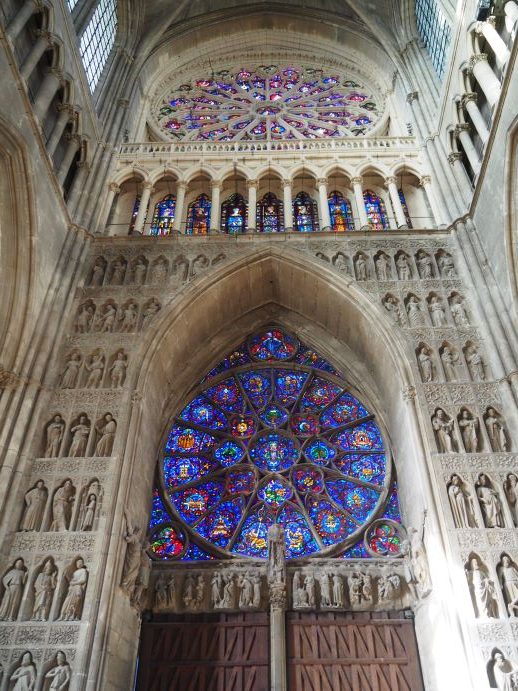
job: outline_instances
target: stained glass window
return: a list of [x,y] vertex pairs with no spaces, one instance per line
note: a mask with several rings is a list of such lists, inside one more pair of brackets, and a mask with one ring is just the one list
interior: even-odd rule
[[178,414],[171,426],[159,462],[160,490],[155,490],[150,525],[150,551],[154,558],[192,560],[223,556],[267,558],[267,530],[275,521],[284,527],[288,560],[326,554],[354,558],[393,554],[397,548],[399,511],[394,474],[384,438],[372,412],[361,403],[332,365],[289,333],[274,325],[250,336],[205,377],[196,394]]
[[407,227],[410,229],[412,228],[412,224],[409,212],[404,193],[402,189],[398,189],[398,193],[402,206],[406,220]]
[[342,232],[355,229],[352,210],[351,202],[347,199],[338,191],[333,191],[328,197],[328,202],[331,221],[331,227],[334,232]]
[[97,6],[80,39],[80,54],[85,69],[90,91],[94,91],[114,46],[117,27],[117,5],[116,0],[99,0]]
[[201,194],[190,204],[188,208],[186,233],[192,235],[200,234],[204,235],[209,232],[210,226],[211,202],[207,195]]
[[317,208],[315,201],[305,192],[299,192],[296,196],[293,202],[293,209],[294,229],[300,232],[310,232],[317,231],[319,227]]
[[168,235],[172,232],[175,215],[176,203],[176,198],[172,195],[167,195],[155,205],[153,217],[150,230],[150,235]]
[[446,56],[450,41],[451,35],[451,28],[437,1],[438,0],[416,0],[415,5],[415,11],[417,27],[420,35],[426,47],[438,76],[443,77],[446,66]]
[[213,141],[268,140],[353,136],[366,134],[379,118],[380,110],[377,100],[371,89],[350,76],[311,67],[262,65],[255,67],[247,67],[235,72],[223,70],[209,76],[203,75],[187,83],[181,83],[158,102],[154,115],[159,127],[169,138]]
[[371,226],[374,230],[384,230],[389,228],[389,221],[385,205],[382,199],[371,190],[366,190],[363,195],[368,219]]
[[141,196],[137,195],[135,199],[134,205],[133,207],[132,214],[129,227],[129,231],[130,233],[134,230],[135,224],[140,206]]
[[267,233],[280,232],[284,231],[284,222],[283,203],[277,198],[275,194],[268,192],[263,197],[257,204],[257,215],[258,231]]
[[225,232],[230,234],[235,233],[240,233],[247,229],[247,205],[245,200],[242,195],[235,193],[223,202],[221,210],[221,229]]

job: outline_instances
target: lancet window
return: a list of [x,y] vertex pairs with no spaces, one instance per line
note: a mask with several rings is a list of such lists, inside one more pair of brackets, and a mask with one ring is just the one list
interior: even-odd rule
[[294,229],[300,232],[311,232],[319,230],[317,207],[315,202],[306,192],[299,192],[296,196],[293,203],[293,207]]
[[210,227],[211,202],[207,195],[201,194],[189,205],[187,219],[187,226],[186,233],[191,235],[208,234]]
[[328,201],[332,230],[336,232],[343,232],[349,230],[354,230],[354,223],[351,202],[338,191],[333,191],[328,197]]
[[257,211],[258,231],[267,233],[280,232],[284,231],[284,222],[283,203],[278,199],[274,193],[268,192],[263,197],[257,204]]
[[221,229],[225,232],[230,234],[243,232],[247,226],[247,205],[245,200],[242,195],[235,193],[223,202],[221,210]]
[[366,190],[363,195],[368,220],[372,228],[376,230],[383,230],[389,228],[389,221],[384,202],[377,194],[370,190]]
[[90,90],[94,91],[114,46],[117,27],[117,5],[116,0],[99,0],[96,8],[80,39],[80,54],[85,69]]
[[176,206],[176,199],[174,195],[167,195],[155,205],[153,217],[150,230],[150,235],[168,235],[172,232],[174,222]]

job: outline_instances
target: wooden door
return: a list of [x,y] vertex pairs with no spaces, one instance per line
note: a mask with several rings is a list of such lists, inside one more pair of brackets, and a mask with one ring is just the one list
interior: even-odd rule
[[424,691],[419,664],[413,621],[403,618],[395,613],[342,613],[288,613],[287,625],[288,691]]

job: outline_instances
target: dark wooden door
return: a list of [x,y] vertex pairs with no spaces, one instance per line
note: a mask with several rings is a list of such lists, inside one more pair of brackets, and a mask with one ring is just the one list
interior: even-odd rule
[[137,687],[138,691],[269,691],[268,643],[269,639],[268,617],[266,613],[213,615],[181,616],[162,621],[143,623],[142,629]]
[[395,613],[353,613],[288,613],[287,624],[288,683],[289,691],[424,691],[419,664],[413,621],[403,618]]

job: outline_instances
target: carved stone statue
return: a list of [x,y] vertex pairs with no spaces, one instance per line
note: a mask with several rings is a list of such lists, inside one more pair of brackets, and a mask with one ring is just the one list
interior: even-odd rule
[[443,367],[445,375],[446,381],[457,381],[456,363],[458,362],[458,356],[448,345],[444,345],[442,351],[441,356],[441,360]]
[[453,473],[448,486],[448,496],[454,522],[456,528],[477,528],[472,502],[472,499],[459,475]]
[[471,378],[475,381],[485,381],[486,377],[484,363],[477,349],[474,345],[469,345],[465,351],[466,360]]
[[399,326],[403,326],[403,319],[401,310],[399,302],[395,297],[389,294],[384,298],[383,303],[386,310],[389,314],[393,322]]
[[205,595],[205,579],[203,574],[198,574],[196,581],[195,596],[194,609],[199,609],[202,607]]
[[352,573],[348,578],[349,592],[349,599],[352,607],[360,607],[362,600],[362,594],[363,580],[360,574],[356,573]]
[[412,271],[410,263],[406,254],[401,253],[396,260],[396,267],[399,280],[411,280],[412,276]]
[[32,691],[35,687],[37,675],[36,667],[33,661],[32,653],[28,651],[23,654],[20,664],[10,676],[10,681],[15,682],[14,686],[10,686],[10,691]]
[[125,509],[124,513],[126,522],[126,533],[124,538],[126,542],[126,550],[122,574],[121,587],[131,598],[133,595],[136,583],[138,577],[141,559],[141,550],[142,530],[137,526],[132,526],[128,513]]
[[382,281],[386,281],[391,279],[391,269],[389,257],[385,253],[381,252],[375,259],[375,264],[378,280]]
[[420,249],[416,256],[416,263],[418,268],[419,274],[421,279],[429,279],[433,278],[433,263],[431,257],[427,253]]
[[245,573],[240,575],[238,582],[238,585],[240,589],[239,600],[239,609],[247,609],[253,607],[253,583],[251,578],[251,574]]
[[23,558],[18,558],[2,578],[2,583],[5,589],[2,600],[0,604],[0,621],[15,621],[17,617],[21,602],[25,583],[27,579],[27,571]]
[[401,595],[401,577],[397,574],[382,575],[379,577],[378,584],[378,597],[380,603],[393,603],[400,599]]
[[65,422],[60,414],[56,414],[46,428],[46,446],[44,454],[44,458],[51,458],[58,457],[61,444],[63,437],[65,426]]
[[134,606],[138,609],[142,609],[145,601],[145,596],[149,587],[151,568],[151,561],[146,553],[150,543],[145,540],[140,552],[140,558],[139,569],[133,594],[131,601]]
[[456,295],[451,299],[450,304],[450,310],[452,314],[454,321],[457,326],[469,326],[469,321],[462,297],[460,295]]
[[91,303],[85,303],[79,307],[77,315],[74,324],[74,328],[76,333],[81,334],[86,333],[90,331],[91,325],[93,318],[95,309]]
[[518,479],[517,475],[513,473],[509,473],[506,478],[503,485],[505,494],[515,527],[518,527]]
[[[333,257],[332,262],[336,269],[352,277],[352,272],[349,263],[349,259],[341,252],[339,252]],[[328,261],[327,256],[325,259]]]
[[80,353],[75,352],[70,355],[65,364],[61,379],[61,387],[65,389],[72,389],[76,386],[82,361]]
[[[492,656],[490,661],[488,664],[488,671],[491,671],[493,676],[496,687],[499,691],[513,691],[516,689],[517,675],[518,667],[510,660],[504,657],[503,653],[498,649],[494,649],[492,652]],[[495,688],[492,682],[490,687]]]
[[367,262],[366,258],[363,254],[359,254],[355,261],[356,277],[358,281],[364,281],[368,280],[368,273]]
[[98,257],[93,265],[90,283],[91,286],[96,287],[101,286],[104,278],[105,268],[105,263],[102,257]]
[[162,258],[158,258],[155,262],[152,267],[151,278],[152,283],[160,284],[166,281],[167,277],[167,261]]
[[61,487],[58,488],[54,495],[52,503],[52,521],[50,527],[50,531],[61,532],[69,529],[74,498],[76,490],[70,479],[66,479]]
[[110,283],[112,285],[122,285],[124,278],[126,265],[124,261],[119,259],[113,263],[112,268],[112,273]]
[[489,407],[484,420],[492,450],[496,452],[504,452],[508,450],[508,445],[506,431],[502,418],[493,407]]
[[117,310],[115,306],[111,303],[107,303],[104,307],[102,315],[99,316],[98,325],[97,327],[99,332],[104,333],[109,333],[113,332],[113,331],[117,316]]
[[40,530],[44,511],[48,496],[48,492],[43,480],[38,480],[34,488],[30,489],[25,495],[24,499],[25,503],[25,510],[20,525],[20,530],[25,531],[36,531]]
[[446,316],[444,308],[441,301],[438,296],[433,295],[431,298],[429,304],[429,308],[432,324],[435,327],[441,327],[447,324]]
[[445,412],[439,407],[432,419],[432,425],[435,432],[439,451],[441,453],[452,453],[454,449],[453,440],[453,429],[454,423],[453,419],[448,418]]
[[301,582],[301,571],[296,571],[293,576],[292,585],[292,592],[293,606],[295,609],[300,608],[306,608],[309,606],[308,593],[305,587]]
[[475,606],[475,613],[478,618],[494,618],[498,617],[498,609],[495,597],[495,591],[493,582],[489,578],[487,572],[481,568],[478,558],[475,556],[470,559],[469,569],[467,573],[468,582],[470,586]]
[[85,388],[98,388],[102,381],[105,365],[105,357],[101,352],[97,351],[92,354],[89,362],[85,362],[85,368],[89,374],[86,380]]
[[304,586],[307,593],[308,606],[313,608],[316,606],[315,583],[314,574],[310,573],[305,577]]
[[154,591],[154,607],[158,610],[166,609],[168,604],[167,582],[165,574],[160,573],[158,577],[155,582]]
[[407,527],[407,539],[403,540],[401,546],[401,552],[405,558],[405,578],[410,591],[413,596],[423,598],[431,592],[431,586],[428,562],[424,545],[420,534],[415,528]]
[[235,585],[234,574],[230,573],[225,573],[223,576],[223,592],[221,602],[221,607],[226,609],[230,609],[234,608],[235,604]]
[[426,383],[433,382],[435,378],[433,361],[431,355],[430,349],[426,346],[423,345],[419,350],[418,359],[419,366],[421,373],[422,381]]
[[438,264],[441,275],[445,278],[453,278],[457,276],[453,260],[450,254],[446,252],[442,252],[438,258]]
[[334,573],[332,577],[333,585],[333,605],[336,607],[344,607],[344,584],[342,578],[339,573]]
[[424,315],[421,309],[419,299],[415,295],[411,295],[408,300],[407,305],[407,311],[410,327],[414,328],[417,327],[423,326],[425,323]]
[[122,332],[130,332],[134,331],[137,325],[137,317],[138,315],[137,306],[133,301],[128,304],[121,309],[119,330]]
[[261,576],[256,573],[252,573],[253,591],[253,607],[257,609],[261,603]]
[[66,595],[62,605],[59,619],[63,621],[76,621],[81,619],[84,600],[88,579],[88,571],[82,558],[78,558],[75,562],[75,567],[69,579]]
[[518,568],[507,553],[503,553],[497,567],[497,571],[508,613],[510,617],[516,617],[518,614]]
[[122,388],[126,377],[127,363],[127,357],[123,349],[118,351],[112,364],[109,370],[110,375],[111,388]]
[[41,571],[38,575],[34,583],[34,601],[32,613],[32,619],[38,621],[47,621],[48,619],[57,583],[57,569],[52,558],[47,558]]
[[67,691],[71,677],[71,669],[64,652],[58,651],[56,655],[56,664],[45,675],[45,679],[51,679],[50,687],[48,685],[48,691]]
[[150,302],[146,305],[143,311],[142,324],[142,328],[147,327],[152,318],[157,314],[160,309],[160,304],[156,298],[152,298]]
[[117,424],[110,413],[106,413],[103,418],[103,422],[95,427],[99,437],[99,439],[96,445],[94,456],[99,457],[110,456],[112,452]]
[[505,527],[503,516],[502,506],[497,493],[492,487],[489,479],[485,473],[480,473],[476,485],[476,492],[482,513],[484,523],[486,528]]
[[171,574],[167,582],[167,601],[168,607],[174,609],[176,605],[176,583],[174,574]]
[[321,607],[332,607],[333,605],[331,595],[331,589],[329,577],[329,573],[323,571],[318,575],[318,579],[320,587],[320,601]]
[[223,577],[221,572],[215,572],[212,577],[211,582],[211,599],[213,607],[217,609],[222,607],[223,595]]
[[87,494],[86,500],[82,508],[78,523],[78,529],[81,531],[91,531],[93,527],[97,505],[97,494],[93,492]]
[[464,447],[467,453],[476,453],[479,445],[479,423],[478,419],[472,416],[468,410],[465,408],[461,411],[458,423],[462,438]]
[[184,605],[186,609],[190,610],[194,609],[195,597],[195,589],[196,585],[195,580],[193,575],[189,574],[184,579],[182,598]]
[[285,544],[284,530],[277,522],[270,526],[268,533],[268,578],[271,583],[286,583]]
[[71,429],[72,439],[68,455],[71,457],[83,457],[86,455],[88,439],[90,432],[90,425],[86,415],[80,415],[78,422]]
[[140,285],[144,284],[147,266],[142,257],[138,257],[134,264],[133,271],[133,280],[135,284]]

